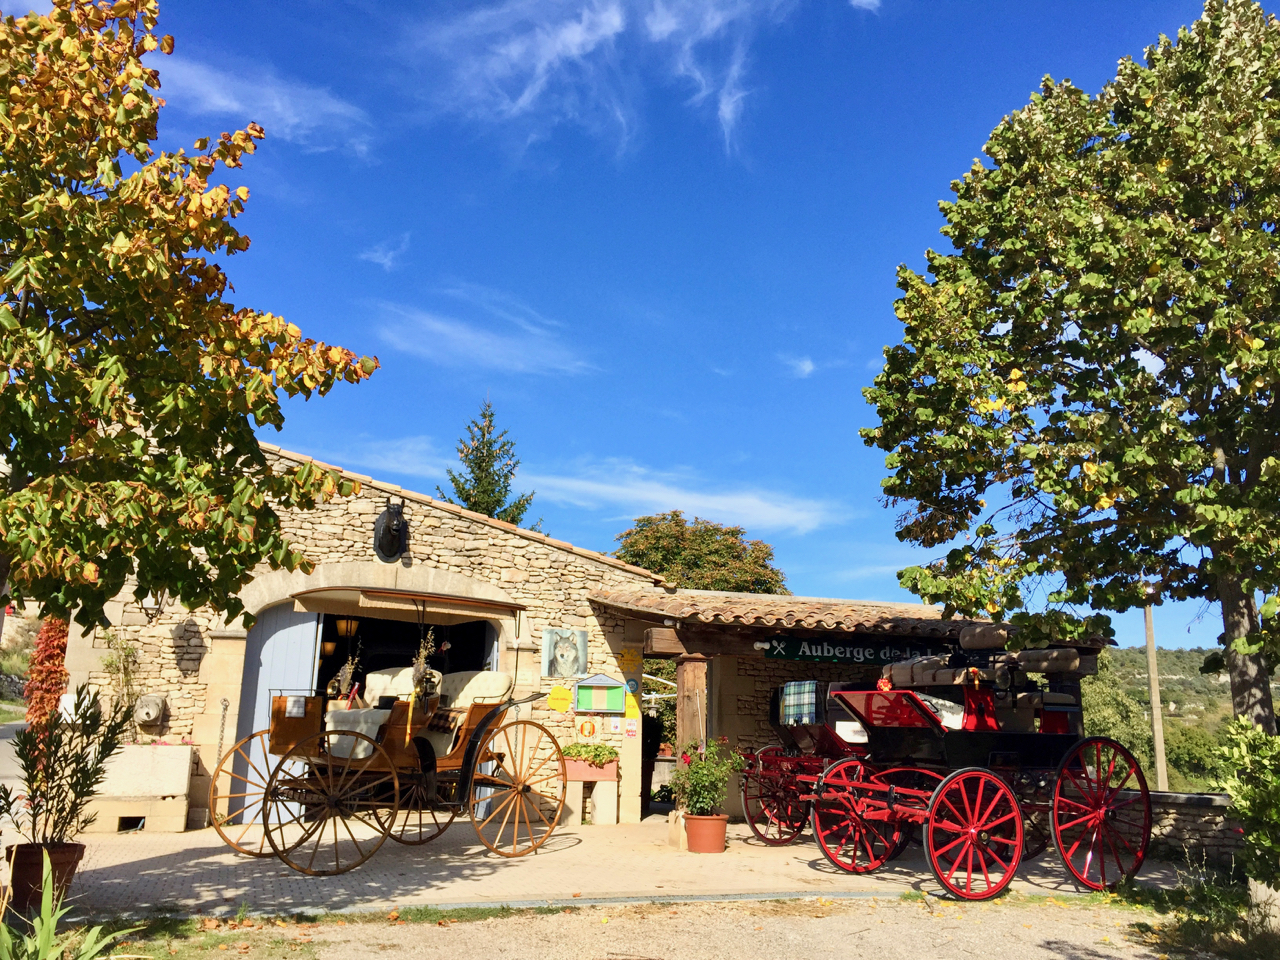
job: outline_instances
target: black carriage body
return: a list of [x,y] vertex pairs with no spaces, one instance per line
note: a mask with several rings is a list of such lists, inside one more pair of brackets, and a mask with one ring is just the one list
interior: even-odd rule
[[831,695],[860,722],[866,732],[869,759],[876,764],[891,765],[910,763],[953,769],[977,766],[998,769],[1054,770],[1083,738],[1073,733],[1018,732],[946,728],[935,713],[911,690],[832,689]]

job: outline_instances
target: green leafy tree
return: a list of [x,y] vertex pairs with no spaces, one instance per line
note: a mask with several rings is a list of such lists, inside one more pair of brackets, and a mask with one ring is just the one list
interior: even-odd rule
[[482,405],[479,418],[467,424],[467,437],[459,440],[457,449],[462,471],[446,470],[452,489],[452,497],[437,486],[437,491],[444,500],[496,519],[519,525],[532,502],[535,492],[524,493],[509,501],[511,485],[521,460],[515,456],[515,442],[507,437],[507,431],[496,432],[493,405],[486,399]]
[[1144,64],[1126,60],[1097,97],[1046,77],[1038,96],[1003,120],[942,209],[953,253],[927,252],[928,275],[899,268],[904,343],[885,350],[885,367],[866,394],[881,419],[863,438],[888,453],[887,499],[904,507],[897,535],[921,545],[954,547],[936,564],[901,571],[902,584],[953,612],[1007,617],[1023,627],[1020,643],[1109,628],[1104,616],[1082,624],[1070,610],[1121,611],[1165,598],[1214,602],[1222,607],[1224,656],[1235,712],[1274,734],[1275,720],[1267,672],[1277,663],[1276,597],[1280,581],[1280,217],[1280,25],[1251,0],[1209,0],[1201,20],[1147,49]]
[[615,537],[621,544],[615,555],[620,559],[655,572],[677,587],[752,593],[787,594],[784,574],[772,565],[773,548],[761,540],[746,540],[743,527],[722,525],[698,518],[689,524],[679,510],[635,519],[634,526]]
[[1126,692],[1115,674],[1109,653],[1103,650],[1099,656],[1099,670],[1096,676],[1084,678],[1081,684],[1081,700],[1086,736],[1106,736],[1126,746],[1145,769],[1150,771],[1154,753],[1152,729],[1144,705]]
[[[677,587],[751,593],[788,594],[784,574],[773,565],[773,548],[761,540],[747,540],[743,527],[722,525],[698,518],[689,524],[680,510],[636,518],[634,526],[615,537],[621,544],[615,554],[619,559],[653,571]],[[675,689],[663,683],[645,680],[644,692],[662,698],[651,700],[653,713],[663,726],[663,741],[674,744],[676,738],[675,699],[669,696]],[[675,661],[649,658],[644,661],[644,673],[675,682]]]
[[244,609],[235,595],[257,565],[309,569],[310,563],[284,539],[276,509],[309,506],[352,489],[335,474],[309,466],[280,470],[269,464],[255,436],[255,427],[282,427],[281,398],[325,393],[336,384],[368,378],[378,362],[309,339],[285,319],[228,302],[228,280],[220,262],[248,248],[249,240],[232,226],[250,193],[215,179],[219,167],[234,171],[265,134],[257,124],[174,153],[153,150],[161,106],[159,73],[143,55],[173,50],[173,38],[155,35],[156,0],[54,0],[50,12],[0,20],[0,438],[5,449],[0,477],[0,583],[58,615],[73,609],[80,624],[104,623],[103,604],[129,586],[138,598],[166,592],[190,607],[206,605],[232,616]]

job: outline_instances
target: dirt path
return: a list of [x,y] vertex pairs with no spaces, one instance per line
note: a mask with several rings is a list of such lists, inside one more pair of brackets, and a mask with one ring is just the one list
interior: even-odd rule
[[808,960],[1064,960],[1157,960],[1157,953],[1129,939],[1134,912],[1054,900],[1022,905],[970,905],[874,900],[798,901],[590,907],[555,915],[528,915],[449,924],[354,923],[339,927],[322,924],[312,931],[317,960],[347,960],[386,953],[407,957],[470,960],[509,957],[524,960]]

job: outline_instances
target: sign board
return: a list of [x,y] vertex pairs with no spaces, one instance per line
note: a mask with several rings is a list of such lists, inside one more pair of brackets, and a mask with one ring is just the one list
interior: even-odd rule
[[577,733],[580,740],[585,741],[590,741],[595,739],[599,733],[599,726],[596,720],[592,718],[584,718],[577,723]]
[[575,709],[580,712],[623,714],[626,707],[625,698],[627,694],[624,682],[604,675],[596,675],[577,682],[574,702]]
[[569,711],[572,707],[573,701],[572,691],[567,687],[558,685],[552,688],[549,692],[547,700],[547,706],[551,711],[562,713]]
[[765,652],[765,658],[772,659],[880,666],[948,649],[941,645],[909,640],[871,642],[859,637],[844,637],[837,639],[819,639],[779,636],[769,638],[769,647]]
[[640,649],[632,647],[624,647],[618,655],[618,669],[625,673],[638,672],[642,669],[642,657]]

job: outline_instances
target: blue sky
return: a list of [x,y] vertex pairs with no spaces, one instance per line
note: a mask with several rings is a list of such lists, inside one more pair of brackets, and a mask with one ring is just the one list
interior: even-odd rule
[[[242,225],[254,246],[228,263],[237,303],[285,315],[311,336],[380,357],[382,367],[371,381],[289,409],[286,430],[263,438],[430,494],[442,480],[458,435],[488,395],[523,456],[519,488],[538,491],[532,512],[551,535],[606,552],[634,516],[669,509],[736,524],[771,543],[795,593],[906,601],[894,571],[930,557],[895,540],[892,513],[877,502],[883,459],[856,435],[872,418],[859,393],[876,374],[884,345],[899,340],[894,271],[940,243],[938,206],[1004,114],[1023,105],[1046,72],[1096,92],[1118,61],[1199,15],[1198,0],[1008,0],[530,0],[402,3],[163,0],[161,29],[177,37],[175,56],[156,59],[168,103],[160,133],[168,148],[257,121],[269,137],[235,180],[253,191]],[[1221,629],[1217,612],[1186,604],[1157,611],[1161,644],[1211,644]],[[1141,615],[1117,620],[1120,643],[1141,643]]]

